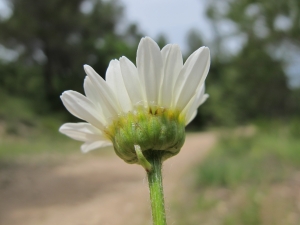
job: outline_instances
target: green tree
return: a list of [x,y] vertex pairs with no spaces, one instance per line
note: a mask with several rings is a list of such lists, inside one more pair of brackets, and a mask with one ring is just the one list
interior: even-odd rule
[[[296,108],[295,97],[292,93],[287,84],[287,76],[285,68],[288,66],[292,59],[288,52],[293,51],[296,55],[300,56],[300,2],[296,0],[287,1],[281,0],[275,2],[266,0],[259,1],[251,0],[228,0],[222,1],[214,0],[209,2],[207,10],[207,14],[212,22],[215,36],[213,41],[207,44],[215,51],[213,55],[211,69],[207,82],[207,89],[211,97],[208,101],[206,107],[201,108],[198,118],[220,124],[232,124],[232,123],[248,121],[252,119],[264,117],[284,117],[292,114]],[[232,54],[229,50],[228,45],[229,41],[235,42],[238,51]],[[197,43],[190,38],[189,41],[193,43]]]
[[217,22],[228,20],[234,23],[237,28],[237,33],[242,32],[246,34],[248,39],[258,39],[262,41],[267,45],[277,44],[281,44],[286,41],[296,45],[298,48],[300,45],[300,2],[297,0],[292,0],[288,1],[284,0],[273,1],[263,0],[258,1],[256,0],[244,0],[240,1],[236,0],[228,0],[222,1],[214,0],[210,2],[207,13],[210,18]]
[[[13,76],[26,76],[30,80],[26,83],[38,83],[32,88],[36,88],[32,92],[46,100],[55,109],[62,106],[58,97],[63,90],[70,89],[82,91],[82,82],[84,77],[83,64],[91,64],[103,77],[110,59],[119,57],[127,51],[130,57],[134,55],[136,45],[140,35],[137,28],[133,29],[134,25],[123,30],[123,33],[117,31],[119,25],[121,24],[123,16],[123,7],[116,1],[90,0],[74,0],[70,1],[58,0],[45,1],[25,0],[10,0],[9,3],[12,9],[12,15],[7,19],[0,21],[0,43],[7,48],[17,51],[19,54],[17,61],[10,64],[19,67],[13,72]],[[4,74],[8,77],[10,76],[9,71],[4,69]],[[33,68],[27,72],[20,73],[20,70],[26,71],[26,68]],[[24,87],[28,91],[30,84]],[[132,41],[128,44],[128,39]],[[35,75],[30,75],[31,71]],[[131,29],[131,33],[127,31]],[[41,76],[41,79],[36,77]],[[37,88],[41,86],[44,88]]]

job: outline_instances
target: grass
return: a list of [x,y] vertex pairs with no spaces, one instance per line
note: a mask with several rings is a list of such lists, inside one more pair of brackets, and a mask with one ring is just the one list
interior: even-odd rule
[[225,135],[221,137],[219,144],[200,167],[198,177],[200,185],[211,186],[234,187],[242,183],[259,185],[260,184],[278,182],[282,181],[287,178],[290,173],[295,170],[300,168],[300,140],[290,128],[289,126],[272,125],[269,127],[260,128],[255,135],[246,136],[234,134]]
[[3,93],[0,93],[0,99],[1,103],[0,108],[0,163],[11,162],[25,156],[30,157],[34,155],[48,154],[49,155],[54,153],[63,154],[72,152],[76,149],[77,152],[79,152],[80,143],[72,140],[60,134],[58,131],[59,126],[63,123],[62,115],[40,115],[33,110],[32,102],[25,98],[9,96]]
[[[43,163],[48,160],[57,161],[57,159],[62,159],[71,154],[81,154],[80,149],[81,142],[75,141],[58,132],[59,127],[65,122],[64,115],[58,114],[59,113],[49,115],[39,114],[35,109],[37,105],[33,106],[30,99],[10,96],[0,91],[0,168],[8,165],[13,166],[20,162],[29,164],[34,162],[31,160],[43,160]],[[91,157],[98,155],[109,154],[113,153],[112,148],[106,148],[101,151],[94,151],[88,155]]]
[[300,170],[300,125],[298,119],[288,123],[284,123],[276,121],[265,123],[259,123],[251,133],[246,130],[238,130],[222,132],[219,142],[202,163],[195,170],[195,174],[196,184],[191,189],[189,195],[191,199],[185,199],[181,206],[176,208],[180,211],[179,224],[189,225],[194,224],[247,225],[293,225],[300,224],[300,210],[298,203],[300,196],[299,188],[300,184],[300,175],[298,171]]
[[47,154],[59,153],[61,154],[70,153],[73,149],[79,150],[79,143],[73,141],[65,140],[57,135],[43,137],[41,136],[27,138],[11,137],[5,140],[0,140],[0,160],[9,160],[24,156],[26,155],[29,156],[48,153]]

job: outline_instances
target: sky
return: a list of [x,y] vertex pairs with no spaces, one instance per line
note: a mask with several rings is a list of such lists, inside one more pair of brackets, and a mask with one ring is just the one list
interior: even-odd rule
[[205,16],[205,0],[134,0],[119,0],[125,7],[125,13],[126,19],[130,22],[136,22],[144,34],[155,39],[160,34],[164,34],[167,38],[168,42],[179,44],[183,51],[187,50],[186,37],[188,31],[194,28],[207,38],[211,37],[211,31],[209,23]]

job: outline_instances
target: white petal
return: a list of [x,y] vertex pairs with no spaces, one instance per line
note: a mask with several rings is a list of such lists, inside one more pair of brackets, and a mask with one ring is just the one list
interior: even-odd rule
[[197,102],[197,97],[199,96],[193,96],[192,98],[186,106],[181,112],[184,116],[185,114],[186,122],[190,120],[190,118],[194,112],[195,111]]
[[[202,98],[197,101],[196,106],[197,107],[191,107],[189,112],[186,117],[186,121],[185,125],[188,125],[196,116],[198,112],[198,110],[197,110],[201,104],[202,105],[205,102],[208,97],[208,94],[206,94],[202,95]],[[195,108],[194,110],[193,112],[193,108]]]
[[202,84],[199,90],[197,91],[194,104],[192,104],[189,110],[189,111],[193,111],[197,109],[199,107],[204,95],[205,91],[205,84]]
[[187,117],[187,120],[185,121],[187,121],[185,125],[187,126],[196,116],[197,115],[197,111],[196,109],[188,119]]
[[101,121],[105,120],[103,118],[97,110],[94,104],[87,98],[81,94],[77,92],[73,91],[65,91],[61,96],[64,105],[71,114],[90,123],[100,129],[104,129],[104,125]]
[[120,65],[123,78],[127,91],[133,105],[146,101],[146,97],[142,91],[142,88],[140,80],[139,80],[137,68],[135,66],[129,59],[124,56],[120,58]]
[[90,100],[96,105],[98,104],[98,100],[99,98],[98,93],[95,87],[88,76],[86,76],[84,80],[84,90],[86,97]]
[[179,74],[178,78],[176,82],[174,90],[175,90],[174,107],[179,109],[183,109],[194,95],[198,87],[202,85],[207,75],[209,69],[210,61],[210,55],[208,47],[201,47],[188,58]]
[[123,111],[125,113],[131,110],[132,110],[132,104],[127,92],[122,75],[119,61],[117,60],[112,60],[110,63],[106,73],[106,81],[108,85],[115,94]]
[[178,45],[171,45],[169,44],[164,47],[161,52],[162,53],[163,63],[163,75],[160,93],[159,94],[159,105],[161,105],[164,107],[169,107],[171,106],[174,88],[175,82],[183,66],[182,54]]
[[203,95],[203,96],[198,104],[198,105],[194,111],[190,110],[190,112],[191,113],[187,114],[186,119],[186,124],[184,125],[187,125],[194,119],[197,114],[198,110],[197,110],[199,106],[203,104],[207,99],[209,96],[210,95],[207,94]]
[[162,69],[163,66],[162,57],[159,47],[151,38],[147,37],[141,40],[138,47],[137,54],[137,67],[139,76],[145,92],[147,98],[148,104],[158,104],[158,95],[160,89]]
[[95,127],[88,123],[84,123],[80,122],[82,123],[66,123],[62,125],[59,129],[60,132],[66,135],[71,138],[75,139],[75,140],[87,142],[99,140],[107,140],[103,135],[101,131]]
[[95,106],[97,110],[103,119],[101,122],[106,126],[109,120],[106,118],[110,118],[111,117],[111,113],[109,111],[106,107],[105,102],[104,104],[101,96],[99,96],[97,89],[88,76],[86,76],[84,82],[84,89],[86,96]]
[[87,142],[82,145],[81,146],[81,151],[84,153],[86,153],[92,150],[94,150],[98,148],[102,148],[104,147],[111,146],[112,144],[111,142],[107,141],[103,141],[99,140],[101,141],[89,142]]
[[208,94],[204,94],[201,100],[199,101],[198,106],[197,108],[205,102],[209,96]]
[[205,84],[202,84],[201,88],[198,90],[198,94],[195,96],[199,96],[197,97],[196,98],[196,105],[194,109],[192,107],[191,111],[192,110],[199,108],[199,106],[203,104],[207,99],[210,96],[207,94],[205,94]]
[[118,104],[117,98],[113,92],[107,84],[100,75],[97,74],[93,69],[93,68],[87,65],[84,65],[84,69],[86,73],[95,87],[98,93],[98,97],[101,102],[102,105],[106,106],[102,108],[106,108],[109,112],[111,117],[116,116],[121,110]]
[[195,111],[197,111],[197,108],[207,99],[208,95],[203,93],[205,92],[205,85],[203,84],[196,95],[192,97],[192,98],[188,104],[187,105],[182,112],[182,113],[186,114],[186,120],[187,122],[191,121],[191,117],[192,117]]

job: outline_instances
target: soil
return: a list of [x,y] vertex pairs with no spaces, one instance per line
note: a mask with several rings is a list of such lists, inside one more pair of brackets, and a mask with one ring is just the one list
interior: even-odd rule
[[[57,163],[30,163],[1,168],[0,179],[0,225],[146,225],[151,224],[151,216],[148,186],[145,173],[141,166],[126,164],[114,154],[106,154],[92,158],[86,155],[77,156],[66,156],[64,160]],[[204,156],[217,140],[213,133],[197,133],[188,135],[184,146],[178,155],[166,161],[163,168],[167,218],[169,224],[177,224],[172,213],[172,206],[182,193],[186,193],[191,177],[191,170]]]

